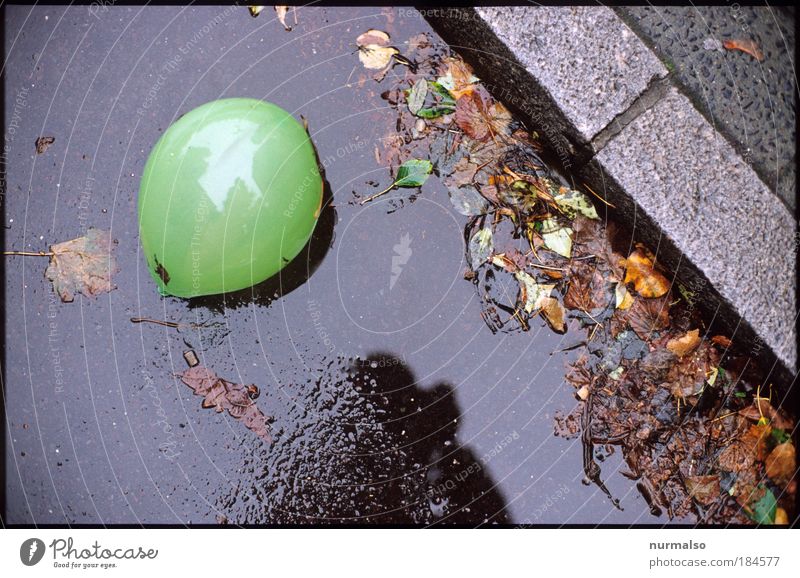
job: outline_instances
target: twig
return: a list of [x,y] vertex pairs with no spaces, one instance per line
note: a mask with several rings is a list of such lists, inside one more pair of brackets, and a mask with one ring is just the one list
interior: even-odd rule
[[52,252],[47,252],[39,251],[41,252],[18,251],[4,251],[2,255],[11,256],[35,256],[40,257],[49,256],[53,256],[56,254]]
[[615,205],[614,205],[607,201],[596,193],[585,183],[583,183],[583,186],[588,190],[596,197],[609,207],[616,208]]
[[133,317],[129,320],[134,323],[151,323],[167,327],[174,328],[178,328],[179,324],[177,323],[158,320],[147,318],[137,317]]
[[364,205],[364,204],[373,200],[383,195],[396,188],[396,184],[393,182],[391,186],[386,189],[367,198],[360,201],[360,205]]

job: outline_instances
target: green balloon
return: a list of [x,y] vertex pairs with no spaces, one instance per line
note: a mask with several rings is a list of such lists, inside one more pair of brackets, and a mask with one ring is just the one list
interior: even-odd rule
[[322,204],[322,181],[313,146],[305,130],[288,112],[273,104],[246,98],[230,98],[207,103],[187,113],[168,128],[156,144],[147,161],[140,184],[138,211],[141,242],[151,274],[162,294],[189,297],[222,293],[249,287],[274,275],[300,252],[312,234]]

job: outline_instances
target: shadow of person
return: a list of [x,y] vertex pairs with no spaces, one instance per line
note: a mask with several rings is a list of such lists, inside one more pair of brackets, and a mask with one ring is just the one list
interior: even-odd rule
[[287,265],[273,276],[251,287],[223,294],[202,296],[188,299],[188,308],[193,309],[202,307],[216,313],[222,313],[227,309],[233,309],[254,303],[263,306],[268,306],[274,301],[291,292],[305,283],[319,267],[334,242],[334,227],[337,219],[331,187],[323,172],[323,196],[321,213],[311,237],[299,254]]
[[430,513],[426,523],[471,526],[485,523],[496,524],[510,523],[504,499],[487,469],[487,463],[466,446],[460,445],[456,436],[461,416],[451,385],[439,383],[428,389],[421,388],[410,368],[399,358],[386,352],[374,352],[353,366],[352,371],[357,374],[357,381],[365,385],[363,393],[381,411],[383,428],[392,434],[398,449],[410,457],[409,463],[419,464],[425,471],[425,495]]

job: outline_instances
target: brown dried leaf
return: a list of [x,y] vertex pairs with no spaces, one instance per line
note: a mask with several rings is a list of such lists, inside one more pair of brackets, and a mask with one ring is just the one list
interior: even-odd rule
[[699,330],[695,329],[690,331],[689,331],[680,338],[670,339],[665,347],[678,357],[683,357],[695,350],[700,343]]
[[790,440],[775,447],[766,459],[765,463],[767,475],[774,481],[784,487],[785,487],[796,473],[796,453],[794,445]]
[[695,354],[681,358],[670,368],[666,378],[668,385],[675,396],[682,399],[690,398],[699,394],[704,388],[712,369],[718,366],[719,360],[719,353],[713,348],[707,344],[703,344]]
[[445,184],[460,187],[466,185],[471,185],[476,172],[479,166],[473,163],[466,157],[462,157],[453,167],[452,173],[445,179]]
[[455,115],[456,124],[463,130],[466,135],[475,140],[480,141],[486,141],[491,135],[489,120],[489,114],[483,98],[478,92],[472,92],[457,100]]
[[36,139],[35,145],[37,154],[43,154],[49,147],[49,146],[55,142],[55,137],[40,137]]
[[763,53],[757,43],[750,39],[738,40],[740,39],[735,39],[731,40],[727,40],[723,42],[723,47],[728,50],[736,50],[744,52],[750,55],[758,61],[763,61],[764,57]]
[[540,302],[541,311],[546,321],[553,331],[560,333],[564,333],[566,330],[564,309],[560,302],[555,297],[547,297]]
[[227,410],[229,415],[242,421],[246,427],[268,442],[272,441],[266,417],[250,397],[249,392],[249,386],[233,383],[218,377],[214,371],[201,365],[196,365],[183,372],[180,377],[182,381],[192,389],[196,395],[204,396],[202,408],[214,408],[217,413]]
[[758,397],[753,400],[753,404],[739,411],[738,415],[757,422],[763,417],[767,419],[772,427],[789,431],[793,430],[793,425],[792,421],[785,417],[782,412],[772,407],[768,398],[762,397]]
[[76,292],[93,297],[101,293],[108,292],[115,288],[110,279],[119,270],[112,250],[117,241],[112,241],[110,231],[90,228],[85,236],[50,246],[52,255],[44,276],[52,282],[54,288],[63,302],[73,302]]
[[755,459],[754,447],[741,440],[736,440],[724,448],[718,457],[718,463],[720,468],[727,471],[736,472],[741,472],[749,469],[754,465]]
[[459,99],[463,96],[471,93],[474,88],[472,80],[474,76],[472,68],[460,58],[454,57],[449,57],[444,59],[444,75],[451,74],[453,81],[453,88],[450,92],[454,98]]
[[711,338],[711,342],[721,347],[726,348],[730,348],[732,344],[731,340],[727,337],[723,335],[716,335]]
[[701,504],[708,506],[715,502],[719,498],[720,490],[719,476],[715,475],[708,475],[706,476],[691,476],[686,478],[686,486],[690,496],[696,500]]
[[604,278],[597,268],[585,262],[573,262],[569,276],[569,288],[564,298],[564,306],[570,309],[580,310],[588,313],[599,308],[605,308],[609,301],[609,295]]
[[624,315],[624,318],[640,338],[644,340],[649,340],[652,336],[652,332],[661,330],[666,328],[670,325],[669,310],[669,293],[665,297],[654,299],[636,299],[629,309],[625,310],[616,310],[615,315]]
[[654,269],[653,261],[645,253],[642,249],[638,248],[626,259],[626,271],[624,283],[634,283],[635,290],[641,295],[646,298],[657,298],[666,294],[670,287],[669,281],[660,273]]

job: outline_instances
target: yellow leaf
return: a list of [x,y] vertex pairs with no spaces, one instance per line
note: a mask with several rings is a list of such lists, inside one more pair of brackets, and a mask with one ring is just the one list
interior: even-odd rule
[[688,332],[679,338],[669,340],[666,346],[668,350],[677,356],[682,357],[695,350],[700,343],[699,330],[695,329]]
[[381,46],[377,44],[367,44],[359,47],[359,59],[366,68],[376,70],[384,69],[390,62],[393,56],[399,53],[398,48],[387,46]]
[[636,291],[645,298],[657,298],[666,294],[669,289],[670,285],[667,279],[660,273],[655,270],[652,261],[641,249],[637,248],[626,260],[626,272],[624,283],[633,283]]
[[623,283],[617,283],[615,289],[615,306],[617,309],[624,310],[628,309],[633,304],[634,300]]
[[559,333],[564,333],[566,329],[564,317],[564,309],[560,302],[555,297],[547,297],[540,300],[538,304],[541,308],[542,313],[549,326],[555,331]]
[[788,525],[789,521],[787,512],[783,508],[779,507],[776,510],[774,524],[777,525]]

